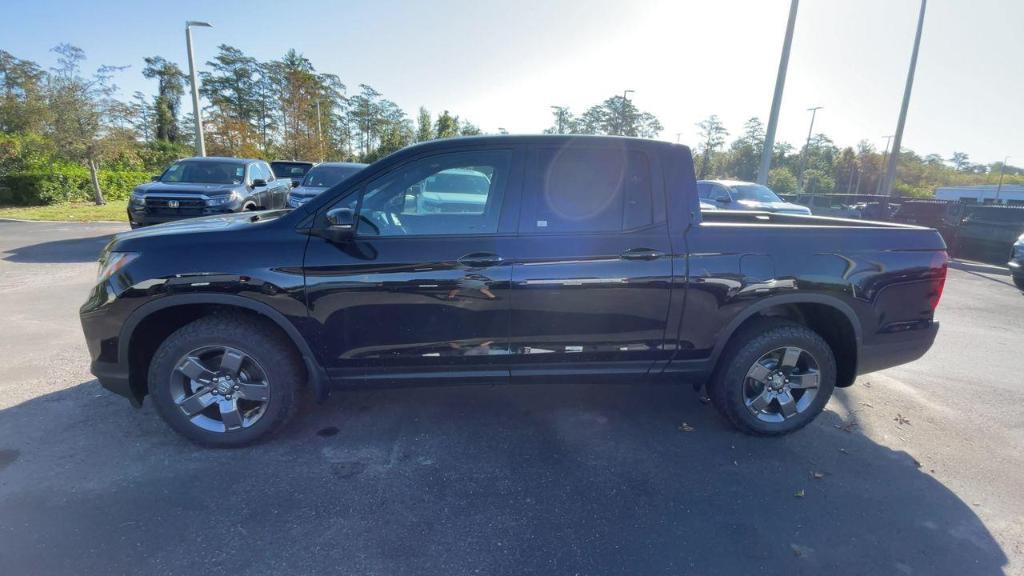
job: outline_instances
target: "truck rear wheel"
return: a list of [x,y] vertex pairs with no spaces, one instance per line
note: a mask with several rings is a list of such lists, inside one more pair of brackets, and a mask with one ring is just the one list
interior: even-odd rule
[[833,353],[828,344],[816,332],[800,324],[778,320],[764,320],[741,331],[726,348],[720,365],[711,382],[710,395],[715,408],[739,430],[752,435],[780,435],[792,432],[808,424],[822,411],[834,390],[837,369]]
[[264,322],[254,318],[218,315],[200,318],[172,333],[158,348],[150,364],[148,376],[149,390],[157,412],[172,429],[199,444],[215,447],[236,447],[254,442],[278,427],[288,418],[293,406],[297,387],[303,375],[300,358],[288,341]]

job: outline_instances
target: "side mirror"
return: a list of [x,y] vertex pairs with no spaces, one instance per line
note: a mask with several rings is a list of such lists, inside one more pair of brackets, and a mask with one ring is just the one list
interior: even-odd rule
[[254,179],[252,182],[251,186],[255,188],[256,187],[263,187],[267,185],[267,181],[263,179]]
[[332,242],[341,243],[349,240],[353,238],[355,234],[355,212],[351,208],[345,207],[340,207],[329,210],[326,214],[328,225],[320,235]]
[[159,175],[153,175],[150,179],[150,180],[155,182],[160,180],[161,176]]
[[300,186],[301,182],[296,180],[292,180],[291,185],[292,188],[296,188]]

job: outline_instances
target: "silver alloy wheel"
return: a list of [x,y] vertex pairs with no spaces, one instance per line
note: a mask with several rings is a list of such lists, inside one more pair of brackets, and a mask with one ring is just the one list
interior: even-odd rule
[[193,350],[182,357],[175,365],[170,378],[172,400],[193,425],[211,432],[226,432],[250,427],[263,416],[270,398],[270,384],[265,371],[253,358],[240,350],[224,346],[207,346]]
[[761,356],[746,373],[743,391],[745,404],[752,414],[764,422],[779,423],[808,410],[812,404],[818,392],[820,380],[819,364],[812,354],[800,347],[788,346],[775,349]]

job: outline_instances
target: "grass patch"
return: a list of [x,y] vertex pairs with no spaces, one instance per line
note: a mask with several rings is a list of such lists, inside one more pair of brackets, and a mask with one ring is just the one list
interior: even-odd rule
[[7,218],[29,220],[74,221],[84,222],[89,221],[112,221],[127,222],[127,200],[111,200],[104,205],[98,206],[90,202],[77,202],[40,206],[14,206],[0,207],[0,218]]

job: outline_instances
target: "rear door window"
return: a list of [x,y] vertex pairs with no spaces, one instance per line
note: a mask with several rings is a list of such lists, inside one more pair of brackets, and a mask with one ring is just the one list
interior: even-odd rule
[[535,151],[527,179],[528,197],[520,230],[537,233],[579,233],[614,232],[646,226],[655,221],[650,162],[643,152],[618,148],[540,148]]

